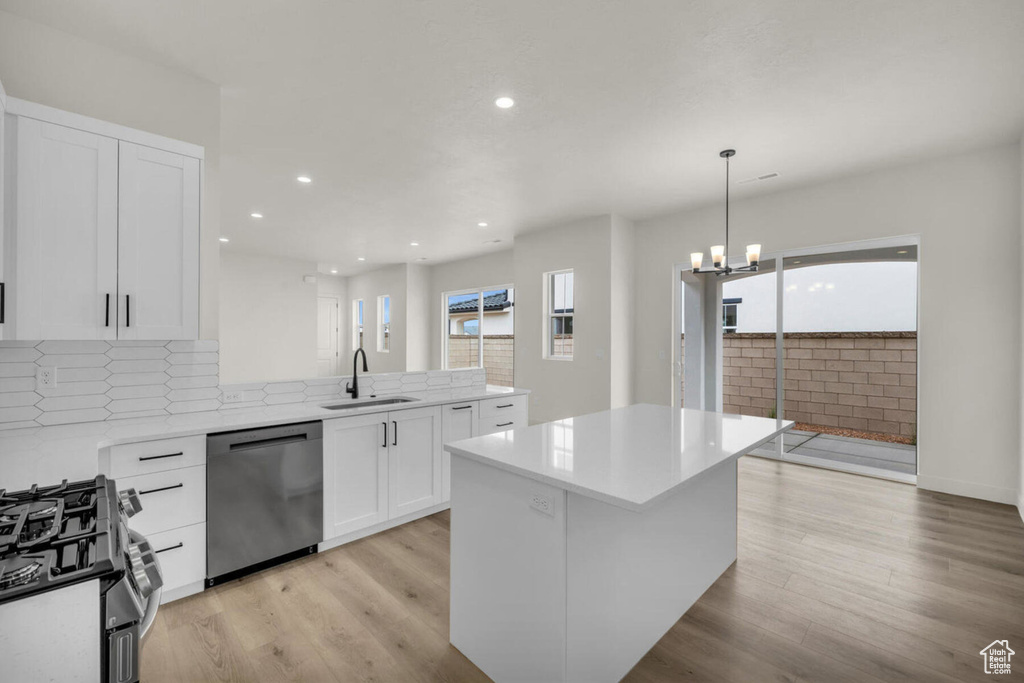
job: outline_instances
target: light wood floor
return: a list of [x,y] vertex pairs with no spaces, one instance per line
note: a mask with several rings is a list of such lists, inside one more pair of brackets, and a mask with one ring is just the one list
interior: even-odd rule
[[[983,673],[979,650],[998,638],[1017,650],[1013,675],[999,680],[1024,680],[1024,526],[1014,507],[916,490],[911,486],[750,457],[740,460],[739,496],[740,518],[738,561],[630,672],[626,681],[923,681],[993,681]],[[143,653],[143,681],[485,681],[489,679],[448,643],[449,515],[441,514],[163,606]]]

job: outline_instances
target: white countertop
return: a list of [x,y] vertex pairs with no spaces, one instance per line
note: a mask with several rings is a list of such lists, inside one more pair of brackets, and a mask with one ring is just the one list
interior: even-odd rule
[[626,407],[451,443],[444,446],[449,452],[566,490],[634,511],[642,511],[717,465],[737,458],[793,427],[792,421],[639,404]]
[[418,399],[412,402],[332,411],[323,406],[351,402],[355,405],[375,399],[368,396],[354,401],[347,398],[253,408],[229,409],[156,417],[95,422],[0,431],[0,488],[18,490],[36,483],[42,485],[57,483],[62,479],[77,480],[90,478],[98,474],[98,453],[100,449],[115,445],[308,421],[335,419],[357,415],[412,409],[458,402],[529,393],[526,389],[490,386],[485,388],[470,387],[424,392],[406,392],[398,394],[378,395],[377,400],[401,396]]

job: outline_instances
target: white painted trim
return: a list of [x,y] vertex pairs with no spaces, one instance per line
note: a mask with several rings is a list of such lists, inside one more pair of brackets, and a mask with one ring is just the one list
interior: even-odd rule
[[85,116],[16,98],[11,97],[7,99],[7,113],[80,130],[104,136],[203,160],[205,155],[204,147]]
[[0,82],[0,109],[6,109],[8,100],[7,95],[3,87],[2,82]]
[[1012,505],[1018,504],[1018,495],[1014,489],[998,487],[977,483],[922,474],[918,474],[917,481],[918,488],[934,491]]
[[1024,521],[1024,490],[1022,490],[1018,498],[1017,503],[1017,507],[1023,523]]
[[450,507],[450,502],[444,502],[433,506],[370,526],[360,530],[321,542],[318,546],[318,552],[322,552],[378,533],[442,511]]

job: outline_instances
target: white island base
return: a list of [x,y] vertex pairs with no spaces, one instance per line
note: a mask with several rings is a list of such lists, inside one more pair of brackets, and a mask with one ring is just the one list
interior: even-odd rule
[[[739,436],[728,438],[734,430],[727,420],[724,440],[721,416],[689,410],[683,419],[654,412],[668,409],[641,406],[605,414],[610,426],[598,422],[600,414],[575,419],[576,443],[569,446],[566,481],[556,481],[559,455],[549,449],[555,423],[509,432],[503,445],[499,435],[452,444],[450,642],[497,683],[520,681],[534,683],[619,681],[637,663],[737,558],[737,462],[740,454],[755,442],[769,440],[792,424],[746,417]],[[648,491],[662,491],[645,502],[646,493],[629,500],[595,484],[601,480],[627,483],[619,490],[633,490],[667,477],[670,481]],[[635,435],[665,423],[664,438],[639,452],[624,446]],[[592,441],[583,434],[584,422],[601,426]],[[545,451],[527,463],[531,446]],[[635,464],[635,471],[622,470],[623,461]]]
[[[452,460],[451,577],[451,643],[496,682],[594,682],[619,681],[736,559],[736,460],[728,460],[645,512],[635,512],[456,456]],[[535,495],[546,496],[553,504],[550,516],[522,503]]]

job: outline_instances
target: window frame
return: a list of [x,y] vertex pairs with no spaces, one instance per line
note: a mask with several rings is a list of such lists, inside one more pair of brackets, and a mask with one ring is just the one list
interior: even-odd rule
[[[478,340],[478,353],[477,364],[473,368],[484,368],[484,307],[483,302],[485,293],[500,290],[512,291],[514,296],[515,288],[514,284],[504,284],[500,285],[489,286],[447,291],[441,292],[441,311],[442,317],[441,332],[442,336],[441,351],[441,368],[448,371],[451,321],[449,310],[449,297],[473,294],[477,294],[477,318],[479,325],[477,336]],[[513,328],[515,318],[513,316]]]
[[[390,295],[382,294],[377,297],[377,325],[376,323],[377,341],[376,348],[378,353],[390,353],[391,348],[392,334],[391,308],[393,301]],[[385,313],[386,307],[388,320],[384,321]]]
[[364,300],[360,298],[352,300],[351,331],[351,338],[353,351],[362,348],[365,335],[364,304]]
[[[741,297],[735,298],[723,299],[722,308],[722,328],[723,334],[735,334],[738,329],[738,307],[743,301]],[[731,308],[733,312],[734,324],[730,326],[726,324],[729,308]]]
[[[544,311],[542,348],[544,360],[565,361],[571,362],[574,358],[575,346],[575,303],[576,299],[575,284],[575,276],[573,267],[559,270],[544,272],[543,279]],[[555,276],[567,274],[572,275],[572,313],[556,313],[554,305],[555,292],[553,286]],[[552,321],[557,318],[561,319],[564,330],[566,318],[570,319],[573,329],[573,352],[569,355],[553,353],[553,328]]]

